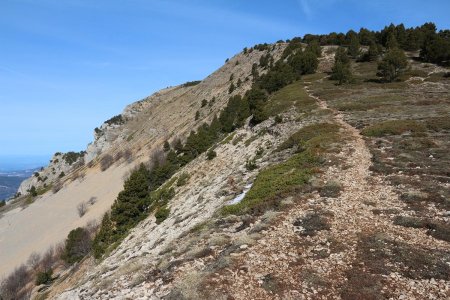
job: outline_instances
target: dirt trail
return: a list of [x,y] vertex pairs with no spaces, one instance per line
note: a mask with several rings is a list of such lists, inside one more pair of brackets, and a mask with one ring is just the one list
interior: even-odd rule
[[[219,289],[225,293],[231,291],[235,299],[341,299],[343,290],[353,288],[349,286],[348,273],[354,273],[357,267],[363,274],[366,272],[364,263],[359,256],[361,237],[381,234],[389,239],[407,243],[413,247],[433,249],[449,249],[448,244],[430,237],[423,230],[394,226],[389,211],[403,212],[404,205],[387,182],[381,177],[370,174],[371,154],[363,138],[358,130],[347,123],[341,113],[328,107],[326,102],[313,95],[307,84],[305,89],[312,98],[316,99],[321,109],[330,109],[333,114],[333,120],[342,127],[346,137],[342,150],[337,156],[343,163],[329,167],[321,178],[326,182],[333,181],[339,182],[343,190],[337,198],[322,197],[317,193],[311,198],[297,202],[293,208],[283,214],[282,220],[268,230],[262,232],[263,237],[253,246],[240,253],[236,259],[240,262],[240,270],[216,276],[213,281],[221,282]],[[383,287],[389,286],[389,295],[395,298],[406,299],[424,299],[433,294],[437,300],[448,298],[450,289],[447,281],[412,280],[394,272],[384,278]],[[306,236],[301,234],[303,228],[293,225],[299,219],[308,214],[315,213],[328,219],[331,228],[318,231],[313,235]],[[362,289],[361,282],[357,279],[357,289]],[[374,213],[375,209],[382,213]]]

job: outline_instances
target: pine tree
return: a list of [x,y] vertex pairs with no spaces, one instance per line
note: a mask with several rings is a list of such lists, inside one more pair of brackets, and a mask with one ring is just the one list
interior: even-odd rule
[[408,65],[406,56],[403,51],[397,48],[389,50],[387,54],[383,57],[382,61],[378,65],[379,74],[377,75],[381,76],[384,80],[391,82],[397,78]]
[[322,54],[321,49],[321,48],[318,41],[316,40],[312,40],[307,46],[305,49],[305,51],[310,51],[316,55],[316,57],[321,57]]
[[372,42],[369,47],[367,54],[368,56],[368,60],[371,61],[376,61],[378,58],[379,54],[377,45],[373,42]]
[[394,49],[399,47],[397,46],[399,46],[396,38],[394,34],[395,33],[390,33],[387,39],[386,46],[387,49]]
[[351,39],[350,44],[348,50],[348,54],[353,58],[357,58],[359,55],[360,49],[360,45],[359,40],[357,36],[353,36]]
[[332,69],[332,73],[330,78],[333,80],[337,80],[339,85],[350,82],[352,78],[352,75],[350,67],[350,60],[347,55],[345,48],[341,47],[339,47],[336,52],[335,57],[335,61],[334,65]]
[[344,63],[340,61],[336,61],[332,69],[332,73],[331,78],[332,80],[336,80],[338,81],[338,85],[342,85],[344,83],[348,83],[350,82],[352,78],[352,74],[350,68],[350,64],[344,64]]
[[336,50],[335,57],[335,62],[338,61],[343,62],[341,63],[346,64],[350,63],[350,61],[347,55],[347,52],[345,48],[341,47],[340,47]]

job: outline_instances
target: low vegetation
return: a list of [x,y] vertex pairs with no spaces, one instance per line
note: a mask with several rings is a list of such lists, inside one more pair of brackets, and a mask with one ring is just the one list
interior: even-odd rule
[[199,80],[197,81],[189,81],[181,85],[184,87],[189,87],[198,85],[201,81]]
[[402,134],[406,132],[417,133],[426,131],[426,127],[422,124],[414,120],[390,120],[388,121],[380,122],[365,128],[362,132],[363,135],[374,137],[380,137],[388,135],[398,135]]
[[72,152],[68,152],[64,154],[63,153],[62,159],[69,165],[71,165],[76,162],[86,154],[87,153],[85,151],[75,152],[70,151]]
[[111,125],[120,125],[124,124],[125,120],[124,120],[122,115],[120,114],[115,116],[105,121],[106,124]]

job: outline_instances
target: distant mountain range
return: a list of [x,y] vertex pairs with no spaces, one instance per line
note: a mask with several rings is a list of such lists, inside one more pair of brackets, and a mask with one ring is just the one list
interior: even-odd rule
[[0,171],[0,201],[8,199],[13,196],[16,192],[22,181],[31,176],[37,169],[27,169],[29,170],[9,171]]

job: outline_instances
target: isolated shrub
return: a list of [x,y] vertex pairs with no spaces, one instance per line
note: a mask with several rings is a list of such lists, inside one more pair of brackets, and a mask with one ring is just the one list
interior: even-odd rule
[[342,85],[344,83],[349,83],[352,79],[352,75],[350,67],[350,64],[345,64],[340,61],[336,61],[333,67],[332,68],[332,73],[330,79],[338,81],[338,85]]
[[155,214],[156,219],[156,223],[159,224],[163,222],[169,215],[170,213],[170,209],[166,207],[162,207],[158,209]]
[[207,153],[207,159],[210,160],[214,159],[217,155],[215,151],[211,149],[211,151],[210,149]]
[[105,171],[114,163],[114,159],[113,158],[110,154],[107,154],[102,157],[100,162],[101,170],[101,171]]
[[296,220],[293,224],[294,226],[303,228],[303,230],[301,234],[305,236],[312,236],[316,235],[318,231],[326,230],[330,230],[331,226],[327,218],[317,212],[312,212],[314,213],[308,213],[304,216]]
[[6,205],[6,202],[4,201],[0,201],[0,207],[2,207]]
[[38,195],[36,187],[33,185],[29,190],[30,195],[34,197],[36,197]]
[[274,119],[274,120],[276,124],[282,123],[283,119],[282,116],[278,115],[276,115]]
[[248,171],[251,171],[256,169],[257,167],[256,160],[254,159],[247,160],[249,159],[247,159],[245,166]]
[[80,218],[84,216],[87,211],[87,204],[86,202],[82,202],[77,205],[77,211]]
[[195,118],[196,121],[199,120],[200,116],[200,112],[198,111],[196,111]]
[[35,283],[38,286],[43,284],[47,284],[51,283],[52,280],[53,270],[52,269],[45,271],[41,271],[37,273]]
[[88,231],[83,228],[79,227],[70,232],[66,240],[65,246],[65,250],[62,256],[62,259],[69,264],[72,264],[81,260],[84,256],[88,254],[91,248],[91,242],[90,237]]
[[183,150],[183,145],[180,138],[175,138],[172,142],[172,149],[173,149],[178,153]]
[[168,140],[166,140],[163,145],[163,148],[165,152],[169,151],[171,148],[169,143]]
[[97,197],[92,197],[88,200],[88,204],[90,205],[94,205],[96,203],[97,199]]
[[182,173],[179,177],[177,181],[177,186],[182,186],[186,184],[190,177],[190,175],[189,174],[184,172],[185,173]]
[[59,178],[63,178],[65,175],[64,171],[63,173],[62,171],[58,177]]
[[335,198],[339,196],[341,192],[342,188],[341,184],[337,182],[333,181],[331,181],[329,182],[319,189],[319,193],[321,197],[326,197]]

